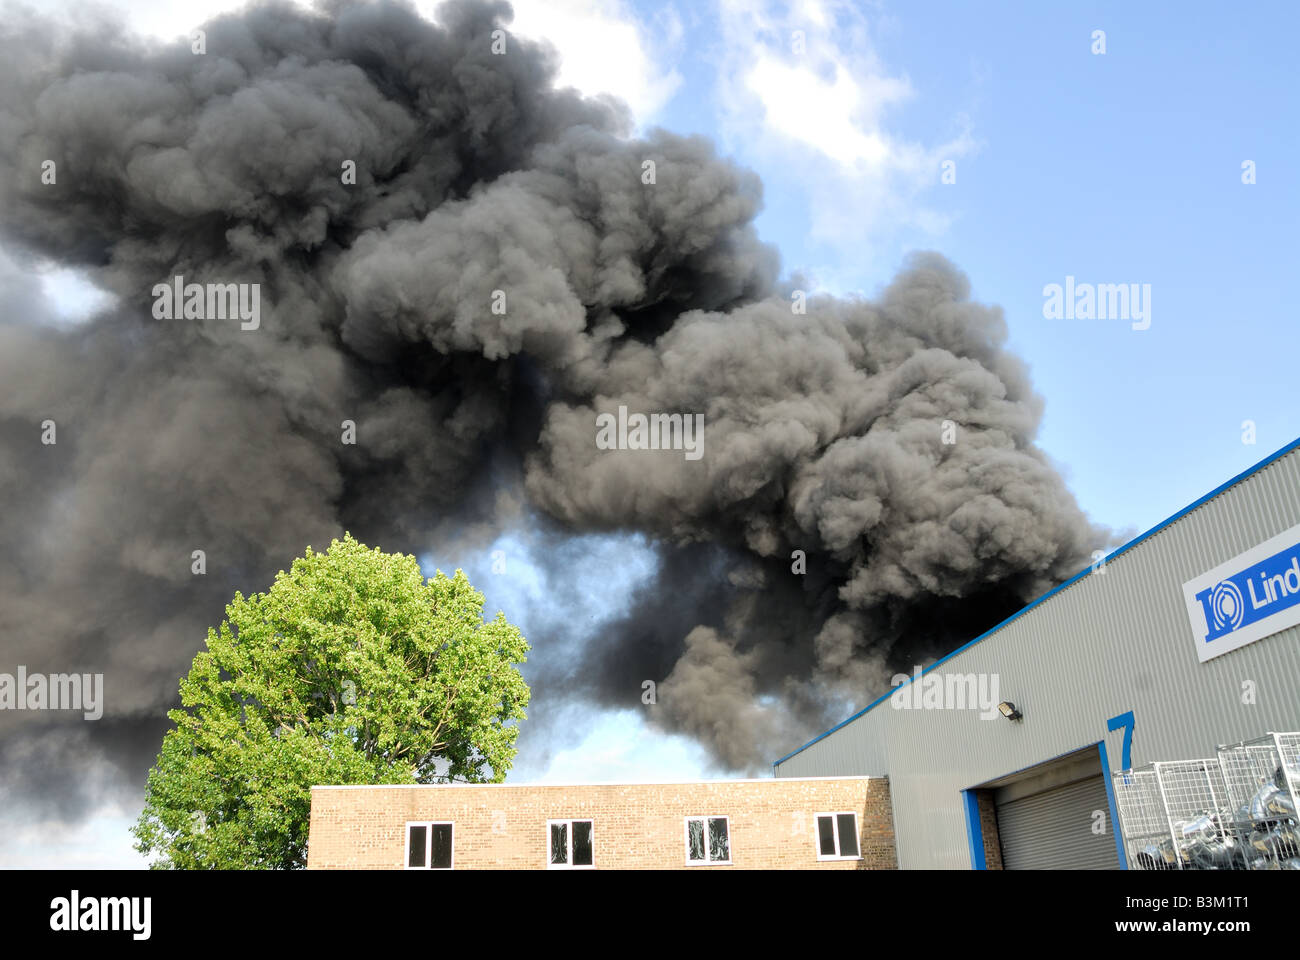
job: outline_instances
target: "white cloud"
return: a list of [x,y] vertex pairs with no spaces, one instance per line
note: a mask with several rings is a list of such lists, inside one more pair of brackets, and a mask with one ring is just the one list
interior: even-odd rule
[[[918,95],[907,75],[888,69],[874,50],[867,15],[860,4],[831,0],[805,0],[780,10],[766,0],[719,0],[723,55],[718,65],[718,91],[721,122],[718,133],[732,150],[743,149],[771,182],[806,192],[809,237],[860,260],[866,250],[877,252],[908,231],[936,237],[948,229],[952,212],[927,201],[924,193],[939,184],[942,162],[967,156],[977,148],[967,119],[954,115],[940,142],[922,143],[891,130],[891,118]],[[788,171],[800,171],[797,180],[783,178]]]
[[674,8],[668,7],[654,23],[643,23],[619,0],[513,0],[515,17],[510,30],[533,39],[544,38],[554,45],[562,57],[558,85],[573,87],[588,95],[609,93],[628,103],[638,123],[643,125],[663,107],[678,89],[683,79],[673,66],[658,59],[672,54],[679,44],[684,30]]
[[[891,162],[890,145],[879,129],[857,123],[853,119],[862,112],[862,89],[842,63],[833,63],[834,78],[828,82],[806,67],[783,62],[764,52],[746,77],[747,86],[761,101],[767,125],[785,136],[804,142],[851,170],[861,164],[879,169]],[[907,93],[906,83],[887,80],[881,87],[890,86],[901,89],[886,91],[897,97]]]

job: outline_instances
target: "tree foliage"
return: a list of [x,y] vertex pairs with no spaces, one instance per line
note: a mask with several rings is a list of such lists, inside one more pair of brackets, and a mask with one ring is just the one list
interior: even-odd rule
[[137,848],[164,868],[291,868],[305,866],[311,785],[502,781],[513,761],[518,728],[531,694],[518,669],[529,648],[522,634],[499,613],[491,622],[482,620],[483,597],[462,572],[425,579],[415,558],[369,549],[348,535],[321,554],[308,549],[265,593],[235,597],[180,685],[182,707],[167,714],[173,722],[147,783],[145,808],[133,829]]

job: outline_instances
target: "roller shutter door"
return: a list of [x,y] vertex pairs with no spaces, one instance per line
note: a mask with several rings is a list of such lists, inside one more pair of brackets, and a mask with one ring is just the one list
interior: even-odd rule
[[[996,805],[1004,869],[1119,869],[1114,837],[1111,832],[1110,811],[1103,777],[1094,776]],[[1100,836],[1092,832],[1095,810],[1105,811],[1106,829]]]

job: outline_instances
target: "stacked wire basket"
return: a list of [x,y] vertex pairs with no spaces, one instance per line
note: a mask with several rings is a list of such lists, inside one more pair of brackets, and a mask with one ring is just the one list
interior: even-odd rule
[[1113,773],[1112,780],[1129,869],[1155,870],[1224,869],[1300,870],[1300,733],[1271,733],[1253,740],[1220,746],[1214,758],[1153,763],[1141,768]]

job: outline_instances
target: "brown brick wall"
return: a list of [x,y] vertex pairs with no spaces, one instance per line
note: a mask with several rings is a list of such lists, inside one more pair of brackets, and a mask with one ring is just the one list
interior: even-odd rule
[[984,845],[986,868],[990,870],[1004,870],[995,806],[992,792],[987,790],[977,791],[978,810]]
[[[315,787],[312,792],[308,869],[354,868],[391,869],[404,867],[406,822],[415,821],[453,821],[454,868],[546,868],[548,819],[593,819],[595,868],[686,868],[684,819],[688,816],[728,816],[732,865],[689,866],[693,869],[767,868],[895,869],[896,861],[888,782],[883,778],[804,779],[776,778],[768,780],[711,781],[679,784],[495,785],[433,785],[413,787]],[[818,861],[815,837],[816,812],[857,812],[861,860]]]

